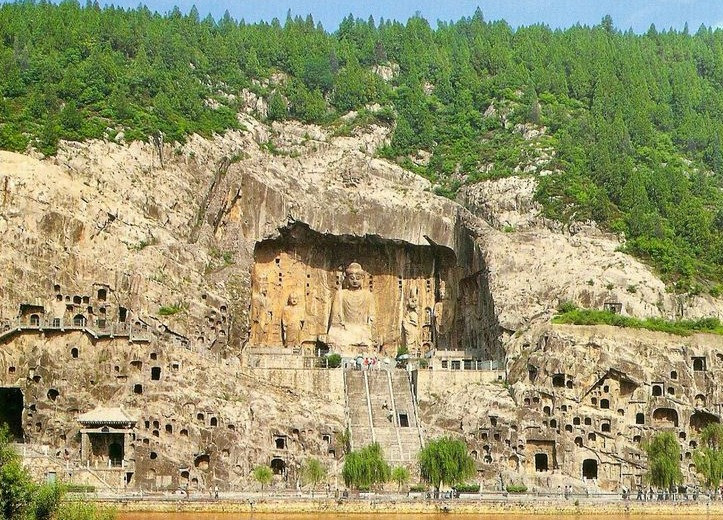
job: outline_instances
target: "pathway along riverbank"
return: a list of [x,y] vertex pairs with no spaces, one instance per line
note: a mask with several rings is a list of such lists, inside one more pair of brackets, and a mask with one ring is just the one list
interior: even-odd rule
[[723,501],[712,501],[703,496],[697,500],[653,501],[622,500],[619,496],[603,495],[565,499],[561,497],[517,496],[486,498],[480,495],[446,500],[429,500],[422,498],[394,497],[384,496],[346,499],[299,497],[259,496],[187,499],[183,496],[117,497],[83,497],[84,500],[116,508],[120,513],[129,512],[250,513],[305,514],[331,513],[348,514],[432,514],[447,513],[462,514],[571,515],[601,516],[614,515],[655,515],[676,517],[691,515],[723,515]]

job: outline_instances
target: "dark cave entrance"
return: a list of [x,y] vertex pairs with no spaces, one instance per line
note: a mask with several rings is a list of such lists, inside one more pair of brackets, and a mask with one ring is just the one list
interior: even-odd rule
[[24,436],[22,425],[22,414],[24,406],[24,401],[22,391],[16,387],[10,387],[6,388],[0,388],[0,425],[7,425],[11,439],[16,442],[23,442]]
[[584,459],[582,466],[582,474],[584,479],[597,479],[598,475],[598,465],[597,460],[593,459]]
[[539,453],[535,455],[535,470],[538,472],[544,472],[548,471],[548,455],[545,453]]

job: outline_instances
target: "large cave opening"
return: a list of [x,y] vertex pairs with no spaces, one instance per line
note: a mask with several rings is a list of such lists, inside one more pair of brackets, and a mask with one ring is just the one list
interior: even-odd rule
[[16,442],[23,442],[24,434],[22,424],[22,414],[24,406],[24,401],[21,389],[16,387],[0,388],[0,425],[7,426],[11,439]]
[[285,347],[307,352],[318,351],[319,345],[329,345],[333,351],[344,351],[338,346],[353,345],[347,352],[371,352],[394,356],[399,347],[406,347],[412,355],[422,355],[435,349],[478,351],[478,358],[490,359],[492,348],[489,339],[490,322],[494,314],[485,271],[470,274],[451,249],[432,243],[421,245],[386,239],[374,235],[358,236],[321,234],[303,224],[297,223],[282,230],[278,238],[257,242],[254,253],[249,346],[254,347]]

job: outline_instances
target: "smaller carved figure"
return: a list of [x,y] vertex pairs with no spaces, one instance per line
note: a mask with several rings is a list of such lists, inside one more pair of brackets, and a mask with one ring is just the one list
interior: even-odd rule
[[258,291],[252,296],[251,317],[251,334],[252,342],[256,344],[262,345],[266,344],[268,339],[269,325],[272,321],[273,316],[268,297],[268,281],[264,276],[258,279]]
[[288,298],[287,303],[282,312],[282,317],[281,322],[283,343],[285,347],[298,347],[301,343],[301,336],[304,325],[305,318],[303,309],[299,304],[298,296],[294,293],[291,293]]
[[407,304],[407,311],[402,322],[403,343],[409,353],[419,355],[420,345],[420,326],[418,310],[418,297],[416,289],[412,289],[408,295]]
[[453,320],[452,305],[447,296],[445,282],[442,280],[439,290],[439,300],[435,303],[433,311],[435,336],[435,341],[437,349],[449,349],[449,334],[452,327]]

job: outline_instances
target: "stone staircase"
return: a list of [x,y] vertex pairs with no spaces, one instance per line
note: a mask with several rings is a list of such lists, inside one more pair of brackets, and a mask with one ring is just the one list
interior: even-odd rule
[[408,374],[403,370],[372,370],[368,371],[348,370],[345,374],[345,382],[348,424],[351,435],[352,449],[357,449],[377,441],[382,448],[386,460],[392,464],[413,463],[423,443],[416,412],[416,406]]

